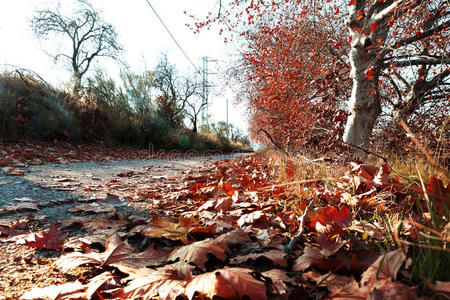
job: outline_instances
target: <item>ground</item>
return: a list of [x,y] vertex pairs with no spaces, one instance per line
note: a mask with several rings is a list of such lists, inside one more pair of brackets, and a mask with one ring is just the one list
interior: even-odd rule
[[[358,163],[347,164],[341,171],[338,167],[346,164],[328,159],[324,162],[261,154],[208,157],[175,158],[165,154],[163,159],[144,151],[111,151],[96,147],[75,151],[65,144],[52,148],[29,145],[13,145],[0,149],[0,164],[4,165],[0,178],[0,299],[118,299],[319,299],[323,298],[342,299],[427,299],[428,295],[444,300],[450,289],[449,283],[424,277],[420,281],[428,288],[424,291],[413,279],[414,266],[428,258],[416,255],[408,249],[427,249],[417,237],[424,228],[410,221],[395,219],[403,209],[413,218],[415,201],[411,196],[419,190],[415,185],[406,186],[390,173],[387,165],[376,166]],[[439,209],[445,207],[449,191],[438,178],[431,176],[423,190]],[[438,256],[444,253],[442,264],[446,264],[445,248],[436,247]],[[430,215],[422,204],[423,217],[430,221]],[[436,234],[435,241],[443,236],[436,230],[427,234]]]

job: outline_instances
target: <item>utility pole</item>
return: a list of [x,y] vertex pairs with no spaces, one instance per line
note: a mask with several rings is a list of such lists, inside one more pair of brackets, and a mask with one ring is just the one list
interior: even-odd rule
[[202,72],[202,105],[204,105],[204,107],[202,113],[202,123],[207,126],[209,126],[208,113],[208,106],[209,90],[210,86],[208,80],[208,75],[211,74],[217,74],[209,72],[208,67],[208,63],[211,62],[217,62],[217,60],[205,56],[201,58],[203,63]]

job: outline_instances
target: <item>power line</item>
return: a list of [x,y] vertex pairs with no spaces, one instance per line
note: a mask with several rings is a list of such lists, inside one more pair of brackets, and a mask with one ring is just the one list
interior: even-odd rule
[[154,13],[173,40],[180,50],[191,64],[198,73],[199,71],[196,66],[189,57],[175,38],[163,21],[154,8],[149,1],[150,0],[146,0],[147,3],[150,7]]

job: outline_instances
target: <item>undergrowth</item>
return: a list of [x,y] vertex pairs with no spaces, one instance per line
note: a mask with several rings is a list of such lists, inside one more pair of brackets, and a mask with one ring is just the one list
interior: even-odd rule
[[231,152],[235,150],[251,150],[249,146],[233,142],[220,136],[208,133],[196,133],[188,129],[182,124],[173,124],[166,119],[149,99],[139,100],[148,102],[139,104],[145,107],[137,111],[136,100],[124,90],[116,86],[114,82],[101,74],[94,76],[83,94],[77,95],[62,89],[55,89],[35,74],[24,70],[17,70],[13,72],[0,74],[0,142],[26,140],[52,141],[57,140],[68,141],[72,143],[101,141],[108,145],[123,145],[141,148],[147,148],[184,151],[193,150],[200,152],[207,150],[220,150],[226,152]]
[[[408,259],[399,278],[408,285],[417,286],[423,295],[432,295],[432,286],[438,282],[450,282],[450,258],[448,244],[450,240],[450,216],[449,212],[450,196],[450,186],[447,178],[443,178],[439,171],[417,155],[390,155],[385,168],[392,184],[379,187],[371,196],[363,197],[358,195],[357,185],[354,189],[342,189],[343,178],[350,178],[356,164],[351,165],[351,158],[342,159],[314,160],[302,155],[291,155],[274,151],[266,151],[260,155],[269,157],[270,164],[278,187],[284,195],[284,202],[280,203],[279,212],[294,211],[300,216],[305,210],[308,203],[315,201],[307,215],[320,208],[349,206],[353,216],[353,220],[370,228],[379,227],[384,236],[379,239],[371,239],[367,232],[357,235],[350,233],[347,237],[351,246],[349,252],[358,248],[379,250],[385,252],[395,249],[402,249]],[[379,174],[383,169],[381,161],[375,160],[368,168],[376,167]],[[308,235],[308,243],[316,244],[315,235]],[[444,165],[440,167],[448,173],[448,166]],[[437,161],[446,162],[440,156]]]

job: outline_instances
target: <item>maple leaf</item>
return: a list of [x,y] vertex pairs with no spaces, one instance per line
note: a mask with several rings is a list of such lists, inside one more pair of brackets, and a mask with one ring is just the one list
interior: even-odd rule
[[169,219],[163,218],[159,218],[155,216],[152,220],[151,227],[142,230],[141,233],[152,238],[161,238],[163,237],[175,241],[180,241],[185,244],[189,244],[188,234],[191,232],[195,233],[198,232],[210,232],[212,235],[215,231],[215,226],[203,226],[198,223],[193,217],[189,218],[188,217],[180,216],[178,223],[172,223]]
[[296,286],[297,282],[292,278],[288,276],[287,276],[286,272],[278,269],[274,269],[261,273],[263,276],[268,277],[272,280],[272,285],[276,293],[286,296],[290,291],[291,289],[286,285],[288,284],[291,286]]
[[86,298],[86,292],[85,294],[86,287],[78,281],[74,281],[76,282],[71,282],[60,285],[55,285],[42,288],[36,287],[22,295],[20,299],[30,300],[33,299],[37,300],[38,299],[50,299],[54,300],[59,299],[63,300],[64,299],[82,299]]
[[241,227],[242,227],[249,224],[262,223],[266,222],[268,219],[268,215],[261,210],[259,210],[243,215],[237,220],[237,224]]
[[322,208],[310,213],[309,217],[311,223],[311,227],[316,228],[316,230],[322,226],[332,225],[328,231],[329,232],[323,232],[329,235],[333,235],[337,233],[344,235],[347,233],[342,229],[347,226],[351,223],[352,219],[352,215],[350,211],[347,206],[342,206],[340,210],[333,206],[327,206],[329,207]]
[[390,279],[395,280],[398,272],[400,268],[405,260],[405,256],[401,249],[399,249],[389,252],[384,255],[380,255],[378,259],[362,274],[361,279],[361,286],[373,286],[377,281],[389,278]]
[[39,249],[60,250],[64,244],[64,240],[67,234],[62,234],[56,227],[56,223],[51,223],[49,230],[43,232],[39,234],[33,234],[33,236],[25,238],[25,244],[29,247],[37,248]]
[[93,299],[95,295],[98,295],[101,291],[108,290],[116,288],[120,286],[120,282],[117,277],[118,276],[108,271],[100,274],[91,279],[87,285],[86,296],[87,299]]
[[212,239],[207,239],[205,240],[196,242],[179,248],[175,250],[169,255],[168,260],[170,261],[174,261],[178,259],[183,262],[188,263],[194,263],[198,267],[204,271],[206,270],[204,265],[208,259],[208,254],[212,254],[217,258],[223,261],[227,258],[225,251],[225,249],[218,244]]
[[240,299],[245,296],[247,296],[251,299],[263,300],[267,298],[266,292],[267,290],[264,282],[258,280],[250,274],[254,272],[252,269],[240,268],[233,268],[225,267],[225,268],[192,277],[188,282],[186,286],[186,296],[191,300],[198,293],[211,299],[217,297],[227,299]]
[[179,296],[184,295],[186,282],[184,280],[180,280],[170,272],[162,272],[147,268],[141,268],[137,269],[120,267],[120,270],[125,273],[129,274],[132,281],[125,287],[113,293],[112,296],[116,299],[152,299],[159,296],[159,299],[175,300]]
[[330,272],[324,275],[319,273],[315,271],[310,271],[302,274],[303,278],[315,281],[319,285],[317,286],[325,287],[329,290],[330,294],[329,296],[334,299],[346,299],[350,295],[354,295],[358,291],[359,287],[356,281],[353,277],[341,276],[334,274]]
[[287,255],[284,251],[278,250],[272,250],[267,252],[261,253],[255,253],[242,256],[237,256],[231,259],[230,262],[232,264],[238,264],[260,260],[261,258],[265,258],[270,260],[273,264],[277,266],[286,267],[288,266],[287,261],[285,257]]
[[227,249],[234,246],[242,244],[246,242],[250,241],[248,234],[244,232],[241,228],[237,228],[227,233],[225,233],[221,235],[215,239],[215,243],[221,246],[222,248]]
[[66,254],[64,255],[55,262],[55,266],[64,271],[75,268],[83,264],[104,265],[109,265],[116,266],[122,264],[141,267],[140,266],[156,265],[165,261],[169,251],[154,250],[154,246],[151,246],[143,252],[139,253],[133,253],[134,249],[127,243],[122,241],[119,235],[116,233],[107,238],[105,251],[101,253],[93,252],[88,249],[86,253],[75,252]]

